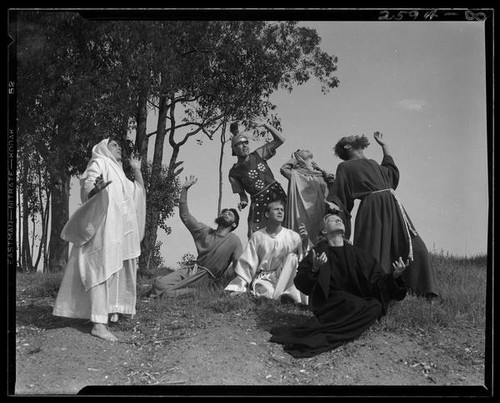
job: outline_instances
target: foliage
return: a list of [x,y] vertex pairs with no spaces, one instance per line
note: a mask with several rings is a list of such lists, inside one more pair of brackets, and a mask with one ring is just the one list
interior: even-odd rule
[[33,137],[37,151],[54,167],[65,167],[71,176],[83,172],[89,157],[91,147],[108,133],[120,131],[123,119],[127,117],[125,105],[118,100],[128,99],[123,94],[124,83],[113,78],[116,71],[112,68],[115,64],[110,58],[110,49],[105,46],[98,46],[103,42],[105,26],[80,18],[77,13],[64,12],[18,11],[17,33],[18,51],[17,57],[18,91],[18,129],[20,134]]
[[[59,214],[51,214],[50,261],[51,269],[63,268],[67,259],[68,245],[58,236],[69,217],[69,184],[71,175],[83,172],[89,159],[91,147],[99,140],[113,132],[126,132],[128,119],[128,106],[127,81],[114,79],[116,63],[110,57],[111,49],[103,39],[106,34],[106,24],[99,24],[80,18],[78,13],[64,12],[18,11],[16,29],[12,31],[16,41],[17,57],[17,127],[18,143],[29,144],[33,146],[33,159],[45,161],[44,169],[48,172],[52,209]],[[22,208],[25,216],[32,213],[26,208]],[[47,236],[45,226],[43,235]]]
[[190,253],[185,253],[182,257],[180,261],[176,262],[179,267],[190,266],[196,263],[196,256]]
[[[266,116],[279,128],[279,119],[268,97],[279,88],[289,91],[314,77],[320,81],[324,92],[339,85],[335,73],[337,60],[319,49],[320,38],[314,30],[297,26],[297,22],[231,21],[104,21],[85,19],[75,12],[51,12],[37,11],[17,11],[16,35],[18,54],[18,138],[31,138],[36,154],[46,162],[51,182],[62,180],[62,186],[68,186],[70,176],[81,173],[85,168],[92,146],[111,133],[125,137],[131,131],[136,130],[136,149],[143,157],[148,154],[144,111],[156,110],[158,114],[157,130],[147,136],[156,135],[152,165],[145,178],[148,191],[168,188],[163,182],[167,174],[163,165],[164,141],[166,135],[172,151],[168,167],[171,183],[181,171],[178,159],[181,146],[198,133],[212,139],[223,123],[233,119],[245,121],[251,113]],[[157,194],[147,194],[147,230],[142,249],[150,261],[156,242],[157,227],[170,231],[165,221],[171,214],[173,204],[162,205]],[[67,218],[64,208],[59,216],[53,216],[51,241],[59,239],[59,234]],[[69,195],[52,188],[52,207],[67,206]]]
[[148,163],[143,163],[142,168],[144,180],[147,185],[147,198],[150,208],[147,212],[149,215],[153,211],[159,212],[157,222],[151,222],[149,216],[146,221],[150,225],[158,226],[165,231],[169,235],[172,229],[167,224],[167,219],[173,216],[175,207],[177,207],[180,190],[180,186],[178,178],[174,177],[165,165],[159,173],[152,175],[152,166]]

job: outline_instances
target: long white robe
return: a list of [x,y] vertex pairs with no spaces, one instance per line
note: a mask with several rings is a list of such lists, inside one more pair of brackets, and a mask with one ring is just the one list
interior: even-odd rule
[[[53,314],[57,316],[88,319],[97,323],[107,323],[109,313],[135,314],[137,258],[140,254],[140,242],[144,234],[145,208],[145,191],[139,183],[130,181],[125,175],[121,166],[114,158],[107,148],[109,139],[105,139],[93,148],[92,157],[81,179],[81,198],[83,203],[71,217],[61,234],[62,238],[73,243],[72,249],[54,307]],[[93,189],[96,178],[102,174],[104,181],[113,181],[107,187],[89,200],[88,193]]]
[[284,295],[291,297],[295,302],[307,304],[307,297],[297,290],[293,282],[299,261],[302,257],[302,241],[298,233],[283,227],[277,235],[271,235],[263,228],[253,233],[237,262],[235,269],[236,277],[226,286],[225,290],[230,291],[245,292],[250,288],[252,293],[257,297],[264,297],[272,299],[278,299]]

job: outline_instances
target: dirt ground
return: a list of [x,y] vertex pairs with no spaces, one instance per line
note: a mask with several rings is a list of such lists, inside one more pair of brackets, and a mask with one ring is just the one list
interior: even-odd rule
[[[52,299],[34,301],[18,300],[16,306],[15,358],[15,395],[34,395],[91,393],[161,395],[265,395],[386,395],[434,395],[443,396],[489,394],[485,389],[484,330],[465,326],[431,334],[419,332],[403,335],[384,331],[383,325],[377,324],[359,338],[335,350],[308,359],[296,359],[283,352],[282,346],[269,342],[270,327],[284,323],[300,323],[311,313],[261,316],[236,311],[169,318],[168,325],[157,329],[154,337],[145,338],[141,330],[145,325],[140,322],[140,315],[113,325],[111,330],[121,341],[112,343],[90,336],[90,322],[52,317]],[[145,299],[138,304],[138,310],[147,311],[154,302]],[[89,390],[90,385],[114,387]]]

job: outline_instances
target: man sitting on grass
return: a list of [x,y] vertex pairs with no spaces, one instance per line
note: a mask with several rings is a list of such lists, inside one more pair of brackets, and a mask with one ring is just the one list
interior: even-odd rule
[[189,188],[197,182],[197,178],[191,175],[182,185],[179,204],[180,218],[192,235],[198,254],[195,265],[183,267],[173,272],[154,280],[150,296],[153,297],[174,296],[193,293],[198,289],[216,287],[226,278],[230,278],[232,272],[229,268],[233,268],[242,251],[242,245],[240,239],[232,231],[237,228],[239,221],[238,212],[234,209],[224,209],[215,221],[217,225],[216,229],[197,221],[189,212],[187,201],[187,193]]
[[263,297],[273,299],[289,298],[298,303],[307,304],[307,297],[298,291],[293,282],[299,261],[308,243],[308,235],[304,225],[300,227],[301,235],[290,229],[282,227],[285,212],[283,200],[269,202],[264,213],[267,221],[266,227],[260,229],[254,232],[235,266],[236,277],[229,283],[225,290],[230,291],[232,296],[244,294],[250,286],[253,295],[258,298]]
[[408,262],[404,263],[401,257],[393,265],[392,273],[385,274],[378,262],[367,253],[345,241],[344,236],[345,228],[342,219],[336,214],[326,214],[324,221],[324,231],[327,239],[322,241],[300,262],[295,280],[295,287],[310,297],[310,305],[314,316],[301,326],[293,327],[279,327],[271,329],[272,336],[270,341],[284,345],[284,350],[295,357],[311,357],[326,351],[332,350],[362,334],[366,330],[379,318],[385,314],[390,300],[402,300],[406,295],[407,290],[400,276],[408,266]]

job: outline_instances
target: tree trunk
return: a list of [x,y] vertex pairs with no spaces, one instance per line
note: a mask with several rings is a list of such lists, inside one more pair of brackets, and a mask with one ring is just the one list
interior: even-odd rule
[[225,120],[222,127],[221,138],[220,136],[221,144],[220,148],[219,167],[219,175],[218,198],[217,217],[220,215],[222,207],[223,184],[223,173],[222,169],[223,165],[224,149],[226,138],[226,122]]
[[67,264],[69,247],[68,242],[63,240],[60,235],[64,226],[67,222],[69,218],[69,201],[70,175],[61,170],[51,173],[50,192],[52,196],[51,201],[51,230],[49,246],[49,272],[55,272],[64,270]]
[[136,139],[135,144],[136,150],[139,154],[142,160],[143,161],[147,161],[148,146],[147,129],[147,91],[142,91],[138,97],[138,101],[136,117],[137,128],[136,129]]
[[51,199],[50,190],[46,192],[46,210],[44,228],[44,232],[43,249],[43,272],[47,272],[48,271],[49,263],[49,258],[47,248],[47,243],[49,235],[49,227],[50,207]]
[[41,236],[37,256],[34,265],[35,270],[38,270],[38,265],[40,261],[42,253],[42,245],[44,240],[45,232],[45,219],[46,215],[43,203],[42,190],[42,179],[41,181],[42,175],[41,166],[38,166],[37,174],[38,178],[38,202],[40,211],[41,221]]
[[31,272],[33,268],[32,267],[32,260],[30,251],[29,232],[29,220],[30,218],[28,202],[28,184],[27,180],[28,174],[28,164],[25,157],[22,167],[23,172],[23,176],[21,184],[22,188],[22,233],[21,254],[22,258],[21,263],[23,271]]
[[[18,228],[18,233],[17,237],[18,243],[17,248],[18,260],[17,258],[18,266],[23,270],[22,260],[23,260],[21,243],[22,245],[22,226],[18,224],[17,228]],[[21,192],[19,187],[18,186],[17,192],[17,196],[18,216],[18,223],[22,223],[22,217],[21,196]]]
[[47,199],[46,203],[44,208],[43,202],[40,191],[40,200],[41,222],[41,226],[42,230],[38,253],[34,267],[38,269],[38,266],[42,256],[44,256],[42,271],[46,270],[45,260],[46,250],[46,243],[48,226],[49,204],[50,200],[49,193],[46,191]]
[[[157,237],[159,214],[154,207],[149,198],[146,198],[146,223],[144,239],[141,244],[141,255],[139,261],[139,265],[142,270],[148,272],[151,259],[153,255]],[[154,182],[151,178],[159,177],[161,173],[163,154],[163,150],[166,131],[166,121],[168,109],[168,98],[163,95],[160,99],[158,115],[157,130],[152,166],[149,178],[148,189]]]

